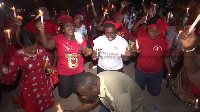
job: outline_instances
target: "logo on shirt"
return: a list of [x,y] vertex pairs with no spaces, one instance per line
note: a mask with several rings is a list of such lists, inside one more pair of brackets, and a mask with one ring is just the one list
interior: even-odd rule
[[69,59],[68,60],[68,67],[69,69],[73,69],[77,68],[79,64],[78,59],[81,53],[81,47],[78,43],[79,47],[76,49],[78,49],[78,53],[71,53],[68,51],[72,50],[72,45],[70,48],[67,42],[66,46],[65,44],[63,44],[66,50],[64,51],[68,54],[65,54],[65,58]]
[[162,47],[158,45],[157,45],[155,46],[154,46],[153,50],[158,51],[162,51]]

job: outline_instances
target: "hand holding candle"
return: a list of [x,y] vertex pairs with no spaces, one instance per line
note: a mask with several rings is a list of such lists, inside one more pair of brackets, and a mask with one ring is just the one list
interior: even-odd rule
[[13,10],[14,14],[14,17],[16,17],[15,7],[13,5],[13,7],[9,9]]
[[191,26],[189,30],[190,34],[191,32],[199,21],[200,19],[200,14],[199,14],[194,22]]
[[106,9],[104,13],[104,17],[107,13],[108,15],[107,9]]

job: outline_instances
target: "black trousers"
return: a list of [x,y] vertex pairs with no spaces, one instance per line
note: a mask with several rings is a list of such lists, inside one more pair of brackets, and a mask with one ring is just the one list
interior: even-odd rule
[[74,75],[67,76],[63,75],[59,75],[60,84],[59,82],[58,88],[59,96],[62,98],[67,98],[73,93],[78,95],[77,87],[76,82],[77,84],[77,78],[82,75],[84,75],[85,71],[82,72]]

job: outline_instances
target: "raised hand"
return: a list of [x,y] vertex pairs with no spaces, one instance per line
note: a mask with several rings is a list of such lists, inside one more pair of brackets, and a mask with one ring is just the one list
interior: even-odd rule
[[128,47],[126,47],[125,56],[131,57],[129,56],[131,56],[131,52]]
[[97,60],[98,56],[97,55],[97,51],[95,51],[93,50],[92,54],[92,58],[93,60]]
[[44,31],[44,22],[43,25],[41,21],[38,21],[35,26],[36,26],[36,29],[40,31]]
[[86,56],[88,56],[92,54],[92,49],[91,48],[87,48],[85,52],[86,52]]
[[181,34],[181,38],[182,44],[184,49],[188,50],[192,50],[194,48],[197,41],[198,37],[195,33],[195,29],[194,28],[190,34],[189,31],[190,30],[187,30],[181,33],[180,36]]
[[177,36],[176,36],[173,41],[172,44],[173,47],[177,47],[178,45],[178,40]]

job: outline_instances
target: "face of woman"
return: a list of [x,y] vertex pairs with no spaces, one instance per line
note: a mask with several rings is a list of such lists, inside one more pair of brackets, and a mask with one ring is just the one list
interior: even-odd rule
[[120,16],[116,16],[114,19],[115,21],[119,23],[122,22],[122,18]]
[[35,55],[38,47],[37,42],[36,43],[30,46],[23,47],[24,51],[29,54],[33,55],[34,53]]
[[75,22],[73,23],[77,23],[80,22],[80,18],[77,16],[75,16],[73,20]]
[[151,39],[153,39],[153,40],[158,38],[159,36],[159,32],[157,27],[153,27],[149,29],[148,28],[148,33]]
[[74,29],[75,31],[74,24],[72,23],[64,23],[63,25],[63,29],[64,35],[70,36],[74,35]]
[[115,31],[114,27],[109,27],[105,28],[105,35],[109,41],[111,41],[115,39],[116,37],[116,29]]

